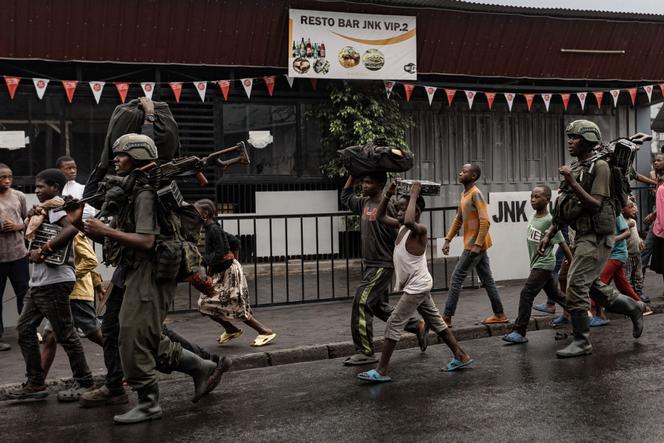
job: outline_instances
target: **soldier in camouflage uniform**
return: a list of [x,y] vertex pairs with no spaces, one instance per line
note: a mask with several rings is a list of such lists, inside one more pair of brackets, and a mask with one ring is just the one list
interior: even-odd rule
[[569,268],[566,295],[566,304],[571,316],[573,331],[573,342],[556,353],[559,358],[576,357],[593,353],[589,337],[589,320],[587,313],[589,306],[589,296],[608,311],[626,315],[630,317],[633,323],[633,335],[636,339],[642,334],[643,322],[641,306],[634,300],[618,292],[600,281],[599,276],[607,261],[614,244],[615,222],[615,204],[612,200],[611,171],[608,163],[602,159],[590,161],[594,149],[600,141],[601,135],[599,128],[595,123],[585,120],[576,120],[566,127],[569,154],[578,159],[571,166],[563,165],[559,170],[564,179],[555,206],[553,223],[541,241],[539,250],[542,254],[562,224],[567,224],[576,231],[574,256]]
[[106,258],[119,267],[124,274],[125,294],[119,314],[120,329],[119,344],[122,367],[127,382],[138,394],[139,401],[137,406],[126,413],[114,417],[115,423],[136,423],[161,417],[157,371],[168,373],[174,370],[186,373],[192,376],[195,386],[194,402],[215,388],[224,370],[220,365],[203,359],[162,335],[162,324],[175,294],[177,269],[165,269],[170,262],[162,260],[164,254],[155,252],[159,243],[172,237],[168,224],[163,221],[169,217],[160,209],[155,189],[146,178],[145,174],[137,169],[158,158],[156,146],[150,137],[138,134],[128,134],[119,138],[113,145],[115,172],[121,177],[135,176],[135,184],[111,224],[107,225],[96,219],[88,219],[83,226],[86,233],[94,239],[106,238],[105,250]]

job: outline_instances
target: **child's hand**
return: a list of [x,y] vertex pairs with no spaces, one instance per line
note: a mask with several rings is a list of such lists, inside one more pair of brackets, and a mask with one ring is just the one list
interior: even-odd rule
[[645,250],[645,242],[642,240],[640,240],[639,243],[639,251],[641,251]]
[[418,180],[411,185],[410,192],[411,197],[418,197],[421,190],[421,184]]

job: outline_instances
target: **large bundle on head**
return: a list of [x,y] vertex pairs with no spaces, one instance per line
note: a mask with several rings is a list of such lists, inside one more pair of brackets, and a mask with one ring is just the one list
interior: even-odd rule
[[362,145],[348,147],[338,151],[341,163],[349,172],[351,176],[358,177],[377,172],[405,172],[412,168],[413,164],[413,154],[400,148],[391,147],[386,145],[377,139],[376,141]]
[[[99,163],[91,175],[84,192],[84,197],[89,197],[97,191],[97,184],[107,174],[110,163],[113,157],[112,148],[113,143],[120,137],[128,133],[141,133],[141,129],[144,119],[144,111],[139,107],[140,101],[136,99],[116,107],[110,119],[102,152]],[[163,102],[154,102],[156,120],[153,125],[154,129],[154,141],[157,147],[160,162],[169,161],[177,155],[180,144],[177,125],[167,104]]]

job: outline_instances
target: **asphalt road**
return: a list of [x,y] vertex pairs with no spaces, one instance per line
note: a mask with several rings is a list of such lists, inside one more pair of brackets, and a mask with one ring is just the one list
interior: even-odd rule
[[413,349],[395,352],[391,374],[393,382],[381,385],[367,385],[355,379],[356,368],[344,368],[338,359],[228,373],[216,391],[195,406],[187,400],[192,388],[188,382],[174,381],[161,383],[164,419],[149,423],[123,427],[112,424],[112,415],[124,410],[123,406],[98,409],[81,409],[75,404],[58,404],[55,398],[29,403],[1,403],[0,435],[3,442],[24,441],[70,442],[79,441],[415,441],[664,441],[664,408],[662,364],[664,357],[664,314],[647,318],[646,331],[640,340],[631,339],[631,324],[625,320],[615,320],[607,327],[593,330],[594,355],[567,361],[556,359],[554,351],[566,342],[554,340],[554,330],[531,332],[526,346],[503,346],[499,337],[462,342],[476,362],[473,368],[455,373],[445,373],[438,370],[450,355],[444,345],[431,346],[425,355]]

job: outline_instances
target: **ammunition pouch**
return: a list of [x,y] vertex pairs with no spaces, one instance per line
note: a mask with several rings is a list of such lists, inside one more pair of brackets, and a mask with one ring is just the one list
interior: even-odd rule
[[606,235],[615,234],[616,230],[616,212],[612,204],[605,200],[598,211],[592,215],[592,223],[595,233],[599,235]]
[[171,281],[177,278],[182,261],[182,244],[179,240],[173,239],[166,240],[158,240],[155,247],[155,255],[157,262],[155,279],[159,282]]

